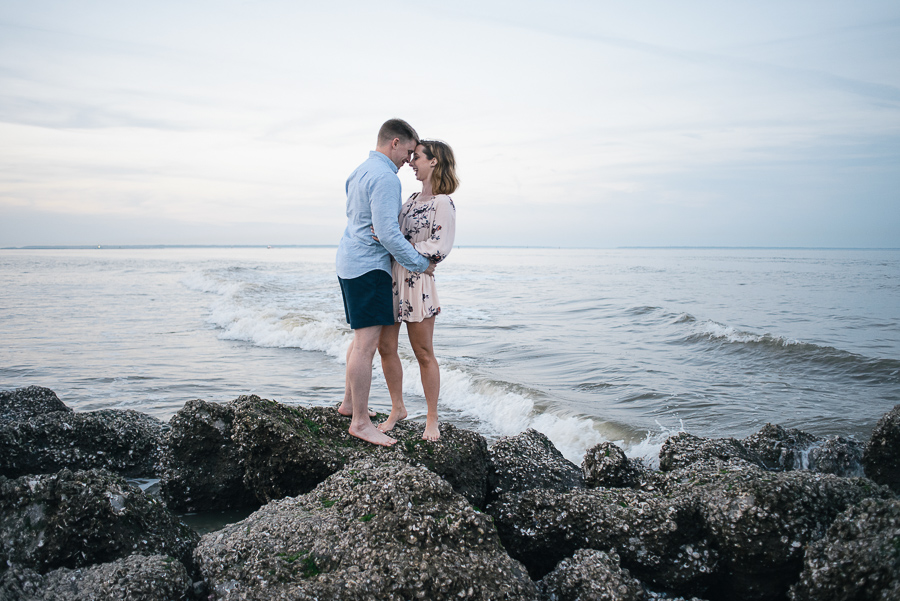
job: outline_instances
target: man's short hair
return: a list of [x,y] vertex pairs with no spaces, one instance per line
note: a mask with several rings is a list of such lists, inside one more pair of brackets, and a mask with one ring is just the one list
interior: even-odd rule
[[377,144],[379,146],[383,146],[390,143],[394,138],[398,138],[402,141],[406,142],[411,141],[418,142],[419,137],[417,133],[406,121],[399,119],[390,119],[383,124],[379,130]]

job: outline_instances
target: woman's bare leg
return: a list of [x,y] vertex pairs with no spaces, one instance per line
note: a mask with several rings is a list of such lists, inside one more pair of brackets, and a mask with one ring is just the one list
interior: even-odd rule
[[401,323],[397,322],[392,326],[384,326],[379,340],[378,351],[381,358],[382,368],[392,403],[391,413],[387,420],[376,427],[383,432],[389,432],[397,422],[406,418],[407,414],[402,395],[403,368],[398,351],[399,334]]
[[407,322],[407,330],[410,342],[417,359],[419,366],[422,383],[427,405],[426,427],[422,439],[434,441],[440,438],[437,409],[440,386],[440,376],[439,367],[433,349],[433,334],[435,318],[431,317],[419,322]]

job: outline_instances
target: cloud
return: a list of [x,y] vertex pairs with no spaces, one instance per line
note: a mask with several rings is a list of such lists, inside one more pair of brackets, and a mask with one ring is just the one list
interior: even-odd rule
[[[444,139],[455,148],[463,184],[455,197],[460,208],[460,236],[464,243],[646,245],[653,239],[691,246],[733,240],[818,240],[817,246],[859,245],[859,231],[879,232],[872,245],[900,245],[884,224],[900,226],[897,217],[884,217],[883,202],[896,189],[900,140],[900,9],[888,3],[706,3],[640,3],[635,6],[570,0],[552,5],[525,0],[521,3],[458,3],[392,11],[363,4],[303,6],[289,2],[138,5],[108,2],[7,4],[0,8],[0,162],[0,217],[24,220],[5,234],[43,236],[37,216],[93,215],[113,233],[133,230],[109,224],[144,218],[161,239],[182,231],[185,243],[221,238],[217,231],[238,235],[241,224],[317,225],[309,235],[341,235],[344,179],[372,147],[378,124],[393,115],[408,119],[423,135]],[[764,206],[785,223],[772,223],[752,213]],[[746,233],[723,236],[731,222],[748,224]],[[814,198],[835,218],[818,216]],[[418,184],[402,174],[406,195]],[[209,227],[173,227],[180,222]]]

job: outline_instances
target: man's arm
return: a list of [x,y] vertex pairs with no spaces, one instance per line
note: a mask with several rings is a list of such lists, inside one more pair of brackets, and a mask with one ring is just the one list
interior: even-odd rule
[[379,241],[402,266],[413,272],[425,272],[429,267],[430,261],[416,251],[412,244],[407,241],[400,230],[398,220],[400,210],[402,205],[400,201],[401,185],[397,177],[379,177],[374,180],[370,194],[372,218],[375,235]]

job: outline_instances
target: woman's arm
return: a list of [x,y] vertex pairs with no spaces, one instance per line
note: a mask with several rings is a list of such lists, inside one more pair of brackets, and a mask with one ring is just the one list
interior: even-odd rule
[[431,233],[428,238],[413,245],[416,250],[422,255],[435,263],[441,262],[451,251],[455,236],[455,219],[456,215],[455,206],[450,197],[446,195],[439,195],[435,200],[435,214],[431,226]]

